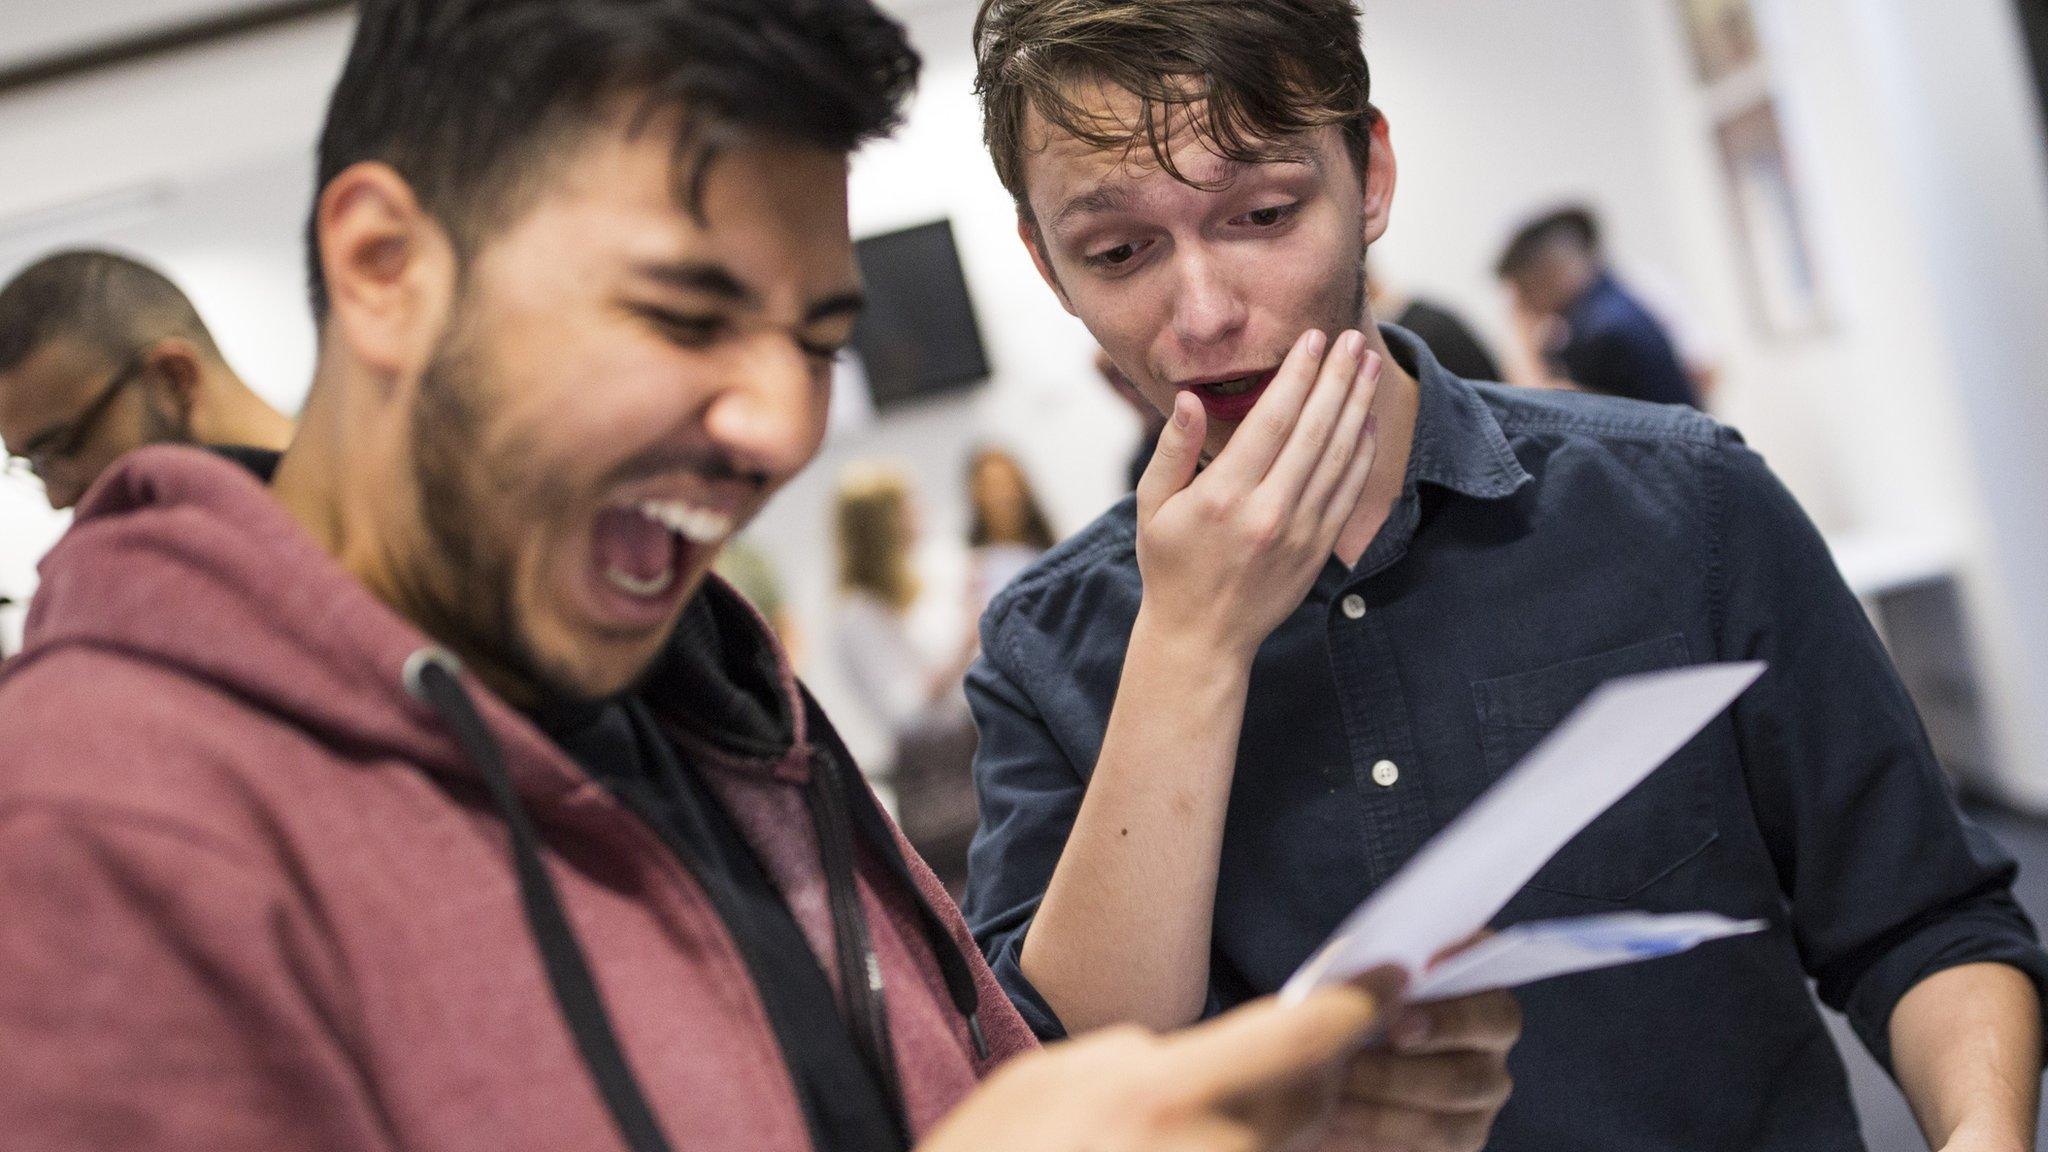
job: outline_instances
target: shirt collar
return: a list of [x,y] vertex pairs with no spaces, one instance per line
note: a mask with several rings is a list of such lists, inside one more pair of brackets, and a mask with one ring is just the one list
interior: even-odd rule
[[1419,405],[1409,466],[1408,487],[1427,482],[1477,499],[1497,499],[1511,494],[1533,479],[1517,460],[1495,415],[1471,384],[1448,372],[1419,338],[1399,326],[1384,323],[1379,328],[1394,359],[1418,381]]

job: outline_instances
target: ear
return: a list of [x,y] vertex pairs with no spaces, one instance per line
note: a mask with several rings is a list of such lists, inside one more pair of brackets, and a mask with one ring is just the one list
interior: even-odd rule
[[143,355],[147,373],[164,383],[169,400],[180,416],[188,420],[197,398],[202,378],[204,353],[191,341],[182,337],[169,337],[159,341]]
[[1397,179],[1397,164],[1391,141],[1389,125],[1386,116],[1376,110],[1370,132],[1369,156],[1362,180],[1364,241],[1367,247],[1377,242],[1384,234],[1389,224]]
[[330,305],[327,335],[340,340],[353,356],[384,378],[412,379],[424,371],[440,341],[453,302],[456,280],[456,256],[447,233],[419,202],[406,179],[383,162],[363,162],[343,170],[322,189],[316,212],[320,259]]
[[1018,214],[1018,233],[1041,277],[1059,300],[1063,308],[1070,314],[1077,314],[1049,261],[1043,247],[1041,232],[1036,223],[1021,209]]

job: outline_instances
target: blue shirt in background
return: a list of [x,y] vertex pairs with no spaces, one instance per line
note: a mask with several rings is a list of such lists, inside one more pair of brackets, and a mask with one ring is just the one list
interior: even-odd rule
[[[2048,980],[2048,961],[2010,891],[2014,862],[1960,813],[1882,645],[1800,507],[1738,435],[1694,411],[1592,395],[1511,389],[1452,377],[1404,330],[1382,329],[1395,356],[1420,382],[1420,413],[1403,493],[1355,570],[1331,560],[1305,601],[1262,646],[1254,664],[1217,881],[1209,1012],[1276,990],[1337,924],[1600,683],[1617,675],[1715,660],[1766,660],[1770,668],[1740,701],[1556,856],[1495,920],[1495,924],[1630,909],[1767,918],[1770,931],[1653,962],[1524,988],[1525,1034],[1509,1063],[1517,1085],[1488,1146],[1498,1152],[1650,1152],[1661,1149],[1822,1152],[1863,1148],[1843,1068],[1809,991],[1809,979],[1888,1066],[1887,1022],[1900,997],[1928,974],[1970,961],[2001,961]],[[1020,946],[1059,857],[1102,742],[1141,592],[1129,498],[1039,562],[992,603],[982,622],[984,653],[967,680],[982,739],[975,767],[983,820],[972,851],[966,917],[1004,986],[1042,1037],[1063,1029],[1019,969]]]
[[1658,403],[1700,406],[1693,385],[1664,326],[1610,275],[1604,274],[1563,313],[1569,336],[1564,346],[1553,354],[1559,369],[1574,382],[1593,392]]

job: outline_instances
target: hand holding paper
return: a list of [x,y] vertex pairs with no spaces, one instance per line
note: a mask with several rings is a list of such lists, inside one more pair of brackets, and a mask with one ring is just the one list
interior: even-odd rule
[[1764,925],[1704,914],[1658,917],[1638,913],[1515,927],[1431,968],[1431,959],[1482,929],[1558,850],[1689,741],[1762,673],[1762,663],[1715,664],[1626,677],[1602,685],[1518,764],[1352,914],[1282,989],[1283,999],[1298,999],[1313,988],[1350,979],[1379,966],[1393,964],[1411,973],[1414,1000],[1446,998],[1685,950],[1705,940],[1757,930]]

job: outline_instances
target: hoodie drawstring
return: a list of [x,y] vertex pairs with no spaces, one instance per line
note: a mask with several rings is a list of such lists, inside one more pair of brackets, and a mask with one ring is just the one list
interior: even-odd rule
[[[413,653],[404,667],[404,684],[410,696],[431,708],[451,730],[466,757],[476,764],[507,827],[526,920],[540,952],[553,994],[603,1101],[631,1152],[671,1152],[644,1094],[627,1063],[599,991],[539,853],[539,836],[519,799],[498,746],[458,677],[459,662],[443,649],[425,647]],[[808,690],[799,686],[811,732],[825,734],[828,754],[814,761],[814,770],[835,775],[834,801],[851,810],[854,833],[880,856],[899,885],[912,896],[928,946],[938,962],[952,1002],[965,1020],[975,1057],[985,1064],[991,1056],[979,1017],[979,993],[970,964],[942,918],[924,896],[870,788],[848,786],[838,776],[856,763]],[[892,1095],[900,1103],[900,1087]]]
[[507,827],[525,916],[542,957],[552,991],[582,1057],[628,1148],[635,1152],[672,1152],[625,1058],[584,953],[575,936],[539,852],[539,837],[518,797],[499,748],[455,673],[459,665],[451,654],[432,648],[415,652],[406,662],[404,680],[408,693],[434,710],[453,732],[465,755],[477,765]]
[[[871,789],[864,786],[841,786],[837,791],[850,802],[856,832],[885,862],[898,884],[913,897],[928,947],[936,958],[955,1008],[965,1020],[975,1056],[985,1064],[991,1056],[979,1018],[979,992],[969,962],[947,926],[916,883],[900,847]],[[828,755],[814,759],[814,771],[845,771],[856,763],[808,689],[799,684],[809,731],[824,736]]]

